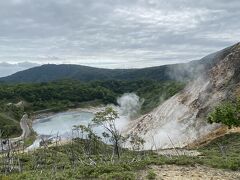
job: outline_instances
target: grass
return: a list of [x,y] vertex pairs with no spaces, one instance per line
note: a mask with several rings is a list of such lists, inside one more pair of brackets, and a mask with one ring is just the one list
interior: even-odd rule
[[36,133],[32,130],[31,129],[31,133],[24,141],[24,147],[27,147],[33,144],[36,139]]
[[199,159],[199,163],[203,164],[216,168],[228,169],[235,170],[240,170],[240,133],[231,133],[219,138],[218,138],[207,145],[198,149],[199,151],[203,153],[203,157]]
[[152,180],[156,179],[157,174],[152,170],[149,170],[147,175],[147,179]]
[[[111,147],[101,143],[94,148],[89,156],[85,156],[83,153],[85,145],[83,140],[78,140],[71,144],[63,145],[65,146],[50,147],[46,149],[40,149],[32,153],[25,154],[21,154],[20,160],[23,165],[23,173],[14,173],[7,176],[0,176],[0,179],[36,179],[36,177],[40,179],[92,179],[96,178],[103,179],[137,179],[139,170],[144,170],[151,165],[162,165],[167,164],[184,165],[189,166],[199,164],[215,168],[236,170],[240,170],[240,158],[239,154],[240,144],[240,133],[235,133],[233,134],[228,134],[213,141],[209,144],[203,147],[196,149],[204,154],[199,157],[190,157],[184,156],[168,158],[168,157],[158,155],[151,151],[147,151],[144,155],[124,149],[122,151],[122,156],[120,160],[114,159],[116,163],[112,163],[110,153],[111,155]],[[151,170],[149,170],[146,178],[151,179],[155,179],[155,173]],[[89,159],[93,160],[96,164],[90,164]],[[78,160],[73,163],[71,160],[73,157]],[[224,151],[220,148],[225,147]],[[81,163],[81,160],[87,163]],[[37,163],[39,166],[35,167]]]

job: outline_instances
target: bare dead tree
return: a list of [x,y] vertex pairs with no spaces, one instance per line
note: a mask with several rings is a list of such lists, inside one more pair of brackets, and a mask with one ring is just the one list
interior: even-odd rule
[[172,145],[178,156],[180,156],[180,155],[174,144],[169,136],[168,137]]

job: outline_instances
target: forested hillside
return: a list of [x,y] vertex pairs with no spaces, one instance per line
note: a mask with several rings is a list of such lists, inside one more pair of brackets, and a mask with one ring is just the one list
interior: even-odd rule
[[[143,103],[141,113],[145,113],[148,112],[165,100],[179,91],[184,87],[184,83],[175,81],[161,82],[149,80],[129,81],[97,81],[86,83],[78,81],[68,81],[64,80],[60,81],[45,83],[23,84],[6,84],[0,86],[0,102],[2,107],[0,110],[0,124],[1,129],[5,135],[19,134],[20,132],[19,121],[21,117],[9,115],[9,107],[14,108],[13,112],[22,110],[14,105],[19,102],[24,102],[24,110],[29,113],[40,110],[48,109],[52,111],[62,111],[68,108],[80,107],[88,105],[111,104],[117,104],[117,98],[123,95],[121,94],[134,92],[142,99]],[[10,106],[9,103],[13,103]]]
[[32,68],[21,72],[18,72],[8,77],[0,78],[0,82],[21,83],[49,82],[51,81],[67,79],[84,81],[84,82],[100,80],[142,80],[140,79],[151,80],[165,81],[172,80],[186,80],[192,78],[192,76],[197,74],[199,69],[198,70],[194,64],[198,62],[192,62],[188,64],[184,64],[166,65],[162,66],[139,69],[106,69],[96,68],[78,65],[58,65],[50,64]]

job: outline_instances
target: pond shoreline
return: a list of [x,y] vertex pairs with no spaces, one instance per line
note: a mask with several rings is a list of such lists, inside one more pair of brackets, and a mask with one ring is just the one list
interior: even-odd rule
[[[40,142],[42,138],[43,137],[47,138],[46,141],[48,141],[47,134],[46,136],[41,134],[40,134],[33,129],[35,123],[38,123],[44,120],[49,118],[50,119],[53,117],[57,116],[58,114],[71,113],[90,113],[94,114],[100,111],[102,111],[107,107],[103,105],[102,106],[98,106],[94,107],[95,106],[91,106],[84,108],[70,108],[66,110],[57,112],[50,111],[48,112],[45,111],[43,114],[44,109],[41,113],[35,113],[35,114],[31,116],[31,128],[36,135],[34,142],[29,146],[25,149],[32,151],[31,150],[39,148],[41,148],[41,146],[37,147],[35,147],[35,143],[38,142]],[[69,139],[65,139],[63,138],[59,144],[65,144],[70,142],[70,140]],[[55,142],[54,142],[53,142],[48,145],[55,144]],[[54,137],[52,136],[53,137],[49,137],[49,140]]]
[[34,122],[39,119],[50,117],[60,113],[71,112],[87,112],[95,114],[96,113],[105,109],[106,106],[102,106],[104,105],[100,106],[95,106],[97,107],[92,106],[84,108],[69,108],[69,109],[57,112],[54,112],[50,110],[49,112],[45,112],[37,113],[33,115],[32,115],[31,119],[33,123]]

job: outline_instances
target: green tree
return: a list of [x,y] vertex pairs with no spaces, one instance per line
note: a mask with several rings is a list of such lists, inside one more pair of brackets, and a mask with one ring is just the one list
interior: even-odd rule
[[208,122],[213,123],[221,123],[226,125],[231,128],[232,127],[236,127],[240,126],[240,100],[238,100],[234,103],[235,102],[225,102],[216,107],[208,116]]
[[111,142],[113,142],[114,152],[115,155],[116,153],[119,160],[120,156],[120,146],[121,136],[119,131],[117,130],[115,122],[118,117],[119,117],[117,112],[111,107],[107,107],[104,111],[96,113],[94,118],[93,121],[95,124],[101,126],[109,133]]

